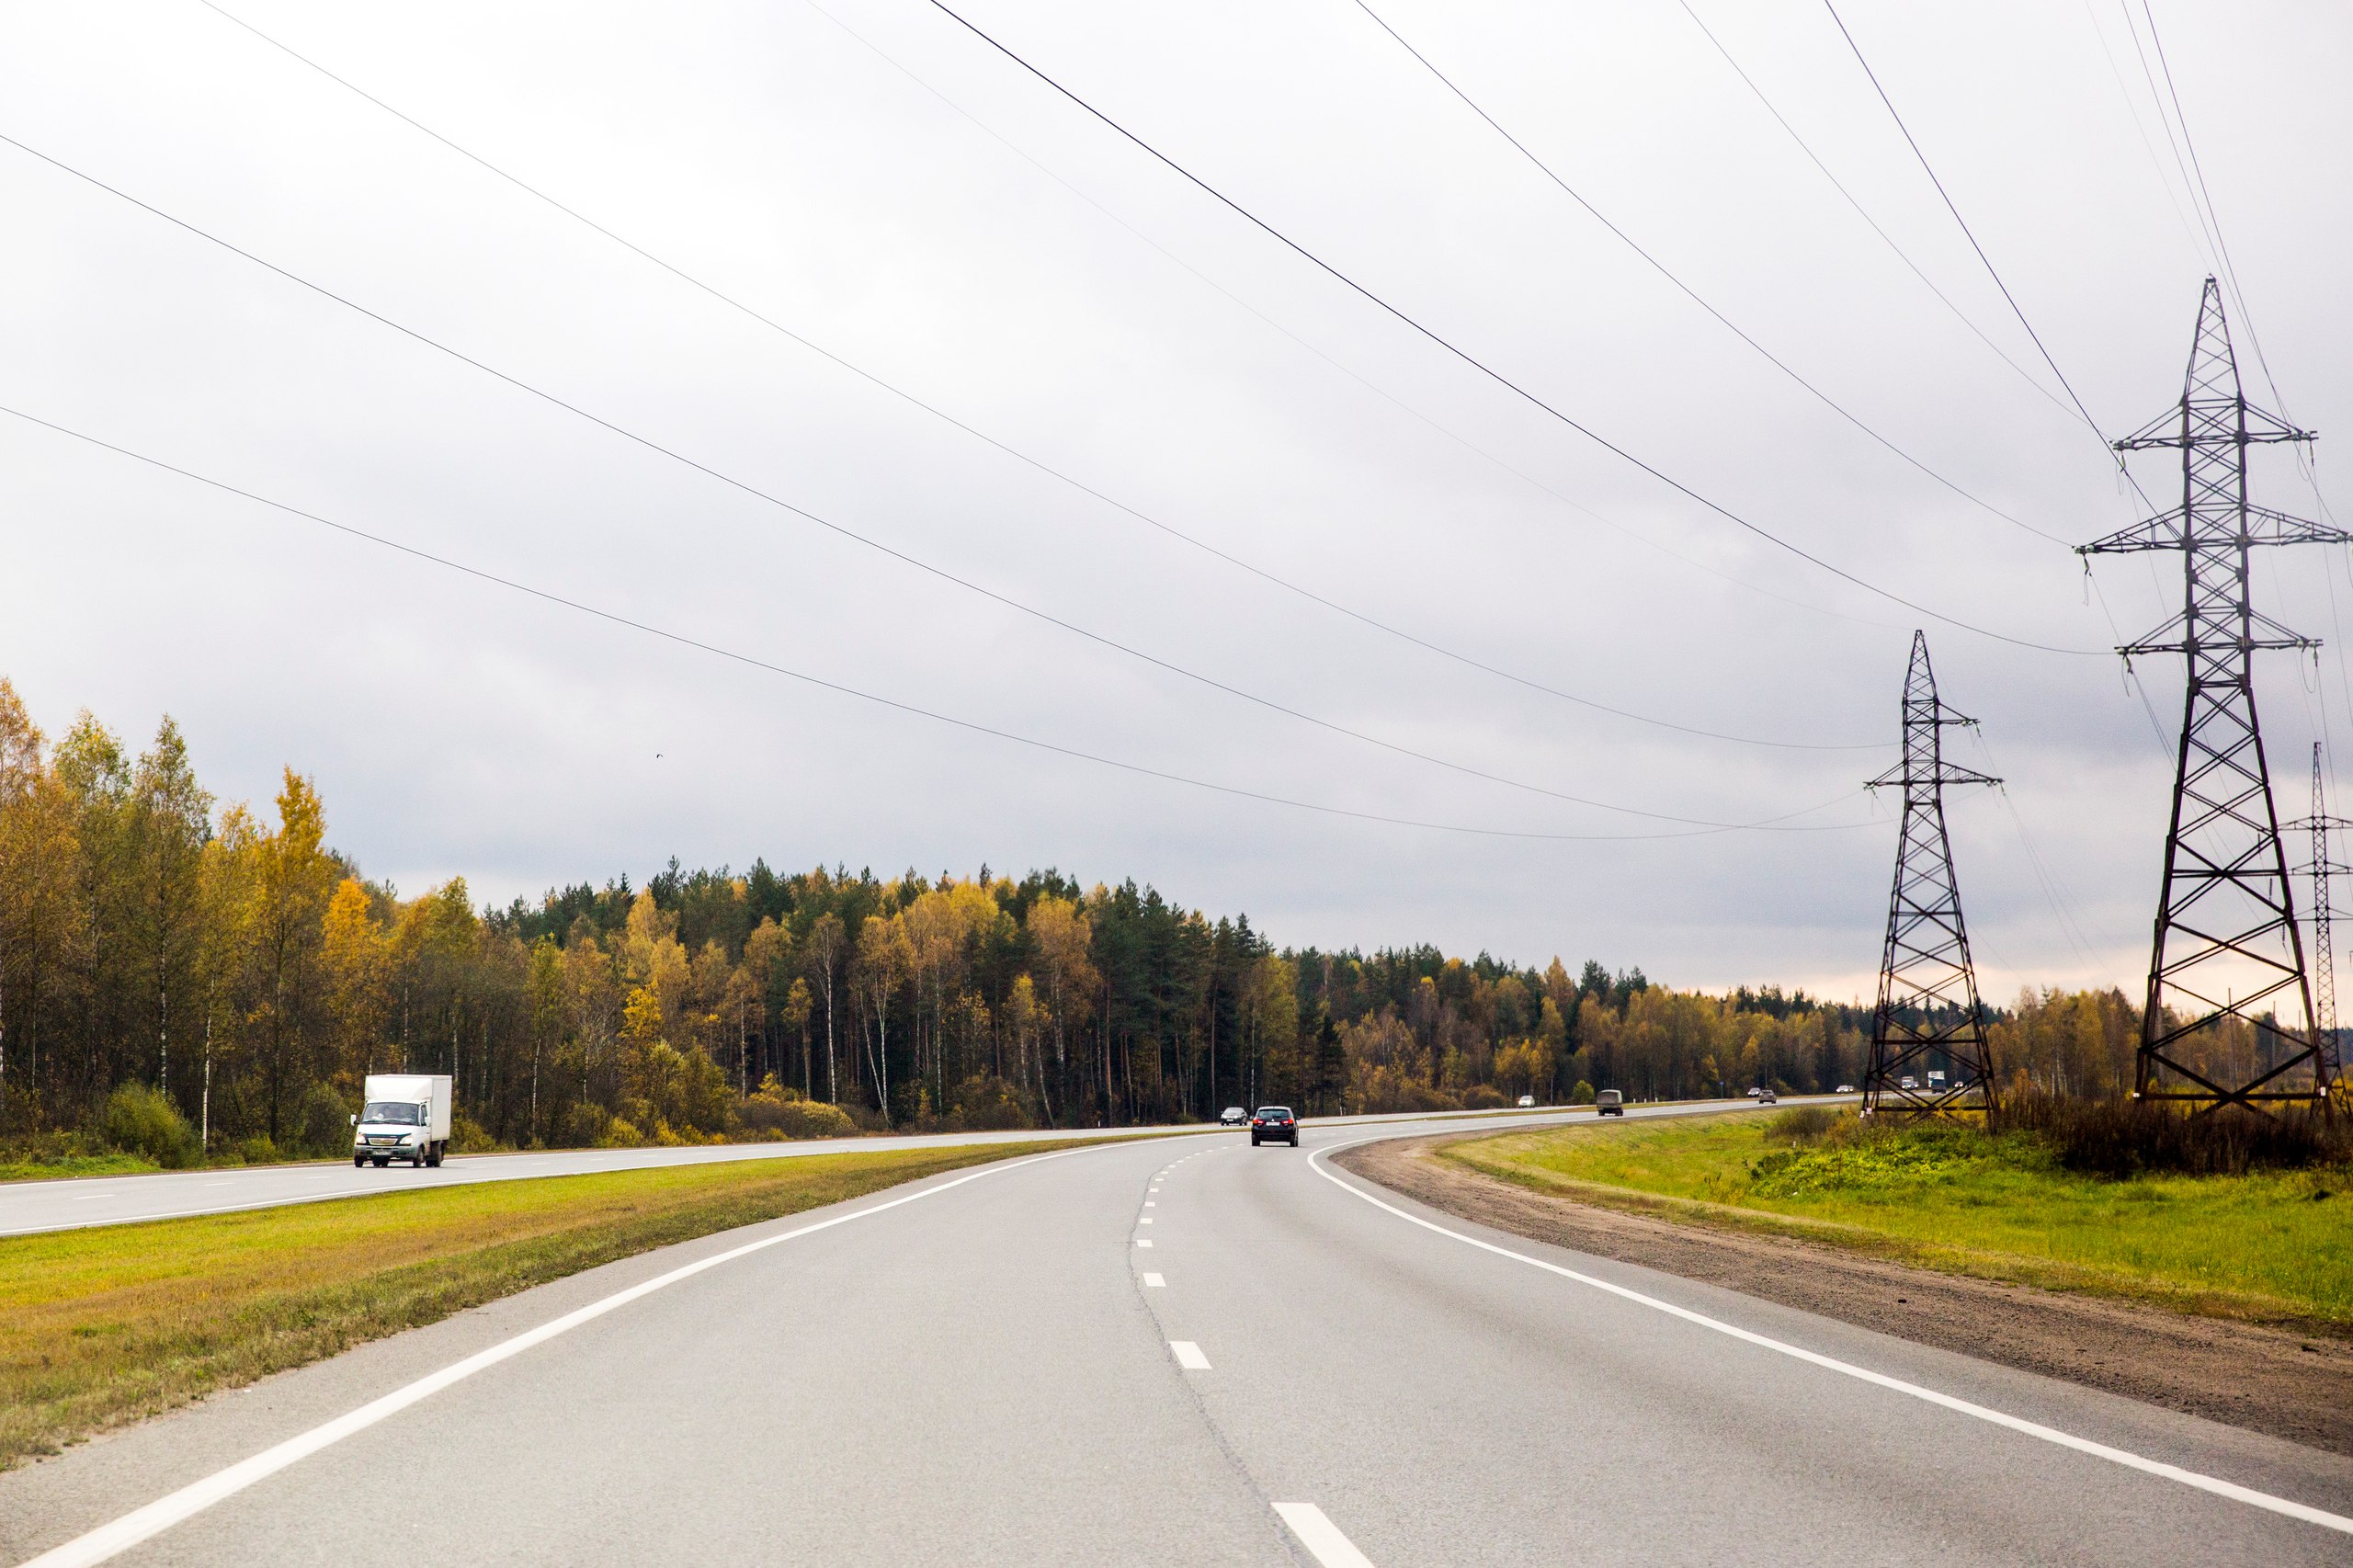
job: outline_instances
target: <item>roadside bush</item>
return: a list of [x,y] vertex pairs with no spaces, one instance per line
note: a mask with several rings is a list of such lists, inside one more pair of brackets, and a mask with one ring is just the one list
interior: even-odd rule
[[352,1144],[352,1131],[348,1119],[355,1108],[327,1085],[320,1083],[313,1085],[296,1109],[291,1125],[291,1147],[303,1153],[317,1155],[349,1154]]
[[622,1118],[614,1118],[607,1123],[597,1142],[599,1147],[636,1148],[642,1145],[645,1141],[643,1136],[631,1121]]
[[953,1095],[956,1109],[952,1119],[961,1131],[1000,1131],[1030,1127],[1032,1120],[1011,1085],[1001,1078],[987,1074],[977,1074],[960,1083]]
[[1463,1108],[1475,1110],[1499,1108],[1508,1107],[1512,1103],[1501,1091],[1488,1084],[1472,1084],[1461,1093],[1461,1099]]
[[142,1156],[167,1168],[176,1168],[192,1162],[199,1154],[195,1132],[169,1097],[155,1088],[133,1082],[118,1087],[106,1102],[100,1115],[98,1131],[108,1143],[121,1151]]
[[738,1110],[739,1124],[752,1136],[772,1140],[855,1136],[859,1131],[858,1123],[840,1108],[823,1102],[762,1091],[745,1101]]
[[460,1114],[453,1114],[449,1146],[450,1152],[463,1153],[488,1152],[498,1147],[495,1140],[478,1121]]
[[1596,1099],[1595,1086],[1586,1080],[1579,1079],[1572,1088],[1568,1102],[1573,1105],[1592,1105]]
[[2101,1099],[2029,1093],[2006,1096],[1994,1112],[1995,1130],[2034,1133],[2052,1146],[2063,1166],[2078,1172],[2121,1177],[2150,1171],[2198,1175],[2243,1175],[2252,1168],[2294,1169],[2353,1162],[2353,1126],[2306,1106],[2283,1107],[2269,1116],[2252,1115],[2234,1108],[2195,1116],[2157,1102]]
[[1779,1111],[1768,1123],[1766,1131],[1767,1139],[1795,1143],[1809,1143],[1818,1142],[1842,1119],[1833,1108],[1819,1106],[1800,1106]]
[[554,1139],[560,1147],[594,1147],[602,1144],[611,1119],[610,1113],[593,1101],[575,1102],[565,1111]]
[[267,1165],[279,1163],[281,1156],[277,1145],[267,1135],[255,1135],[236,1142],[231,1149],[232,1155],[240,1162],[248,1165]]

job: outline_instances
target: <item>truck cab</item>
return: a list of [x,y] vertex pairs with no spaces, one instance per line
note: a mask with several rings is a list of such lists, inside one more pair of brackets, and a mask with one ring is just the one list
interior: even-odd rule
[[440,1165],[450,1135],[452,1080],[449,1075],[371,1074],[365,1079],[362,1111],[352,1117],[354,1165],[383,1167],[397,1158],[417,1168]]

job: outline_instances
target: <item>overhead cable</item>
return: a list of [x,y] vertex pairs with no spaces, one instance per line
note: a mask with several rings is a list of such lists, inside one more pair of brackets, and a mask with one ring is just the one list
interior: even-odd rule
[[1764,108],[1838,194],[1905,267],[1956,319],[2039,394],[2071,417],[2075,411],[2005,349],[1950,299],[1861,203],[1798,131],[1687,0],[1677,0],[1686,14]]
[[1811,750],[1879,750],[1882,744],[1836,744],[1787,741],[1728,733],[1659,719],[1581,696],[1461,653],[1348,606],[1163,521],[989,434],[940,407],[869,370],[657,255],[482,156],[210,0],[197,2],[263,42],[388,114],[503,181],[737,312],[997,451],[1180,542],[1330,611],[1449,661],[1576,706],[1651,726],[1703,738],[1779,749]]
[[1824,0],[1824,6],[1875,91],[1947,209],[2014,314],[2065,392],[2084,423],[2106,443],[2102,428],[2085,405],[1962,215],[1836,10],[1833,0]]
[[1642,841],[1703,836],[1732,831],[1829,832],[1871,825],[1866,823],[1793,825],[1794,820],[1852,799],[1854,791],[1799,811],[1751,823],[1722,823],[1692,818],[1662,818],[1693,824],[1682,831],[1639,834],[1572,834],[1490,828],[1394,816],[1290,798],[1204,779],[1086,751],[947,713],[807,673],[473,565],[281,501],[2,403],[1,414],[361,541],[545,603],[704,653],[938,723],[1088,763],[1211,792],[1324,814],[1389,825],[1494,838],[1572,842]]
[[1315,715],[1165,659],[1000,592],[816,513],[558,396],[261,257],[1,132],[0,141],[299,286],[513,388],[761,502],[791,514],[847,540],[1011,610],[1165,672],[1273,712],[1382,750],[1465,776],[1572,803],[1639,817],[1675,821],[1691,820],[1581,796],[1461,763]]
[[940,0],[927,3],[1048,87],[1263,233],[1409,329],[1552,418],[1699,506],[1777,548],[1881,598],[1961,631],[2035,651],[2075,656],[2106,656],[2108,651],[2061,647],[2007,634],[1965,621],[1899,596],[1804,550],[1660,470],[1460,347],[1268,222],[1133,132]]
[[1649,819],[1681,822],[1700,821],[1594,799],[1518,779],[1431,754],[1312,714],[1190,669],[1007,596],[858,531],[639,434],[485,363],[229,243],[0,133],[3,141],[260,267],[503,382],[762,502],[786,511],[848,540],[1019,613],[1175,676],[1297,721],[1400,756],[1489,782],[1583,806]]
[[2049,532],[1982,498],[1911,453],[1828,394],[1721,311],[1583,195],[1363,0],[1353,0],[1358,8],[1528,162],[1651,268],[1791,381],[1885,449],[1961,498],[2027,532],[2063,548],[2073,549],[2072,542]]

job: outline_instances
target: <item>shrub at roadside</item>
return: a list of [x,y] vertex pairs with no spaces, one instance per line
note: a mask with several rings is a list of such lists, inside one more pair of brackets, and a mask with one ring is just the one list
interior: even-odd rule
[[118,1150],[143,1157],[167,1168],[177,1168],[198,1158],[196,1134],[166,1096],[144,1084],[127,1084],[116,1089],[107,1099],[100,1114],[98,1131],[105,1141]]
[[2279,1107],[2268,1117],[2234,1108],[2192,1116],[2158,1102],[2086,1098],[2016,1091],[1997,1104],[1993,1119],[1996,1130],[2033,1133],[2050,1144],[2067,1170],[2120,1177],[2145,1172],[2173,1172],[2190,1175],[2244,1175],[2252,1169],[2299,1169],[2353,1162],[2353,1124],[2300,1104]]
[[842,1108],[821,1101],[804,1099],[790,1089],[780,1088],[771,1077],[759,1091],[744,1101],[738,1111],[739,1123],[746,1135],[769,1140],[856,1136],[861,1129]]

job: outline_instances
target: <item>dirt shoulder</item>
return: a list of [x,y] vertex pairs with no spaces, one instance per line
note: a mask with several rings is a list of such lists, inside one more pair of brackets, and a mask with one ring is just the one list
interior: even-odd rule
[[1369,1143],[1336,1157],[1344,1168],[1436,1209],[1528,1238],[1720,1286],[1899,1337],[1954,1349],[1950,1324],[1970,1324],[1976,1337],[1967,1353],[1996,1362],[2342,1454],[2353,1455],[2353,1344],[2318,1328],[2305,1333],[1925,1270],[1794,1238],[1711,1229],[1595,1206],[1516,1186],[1432,1156],[1434,1149],[1464,1134]]

